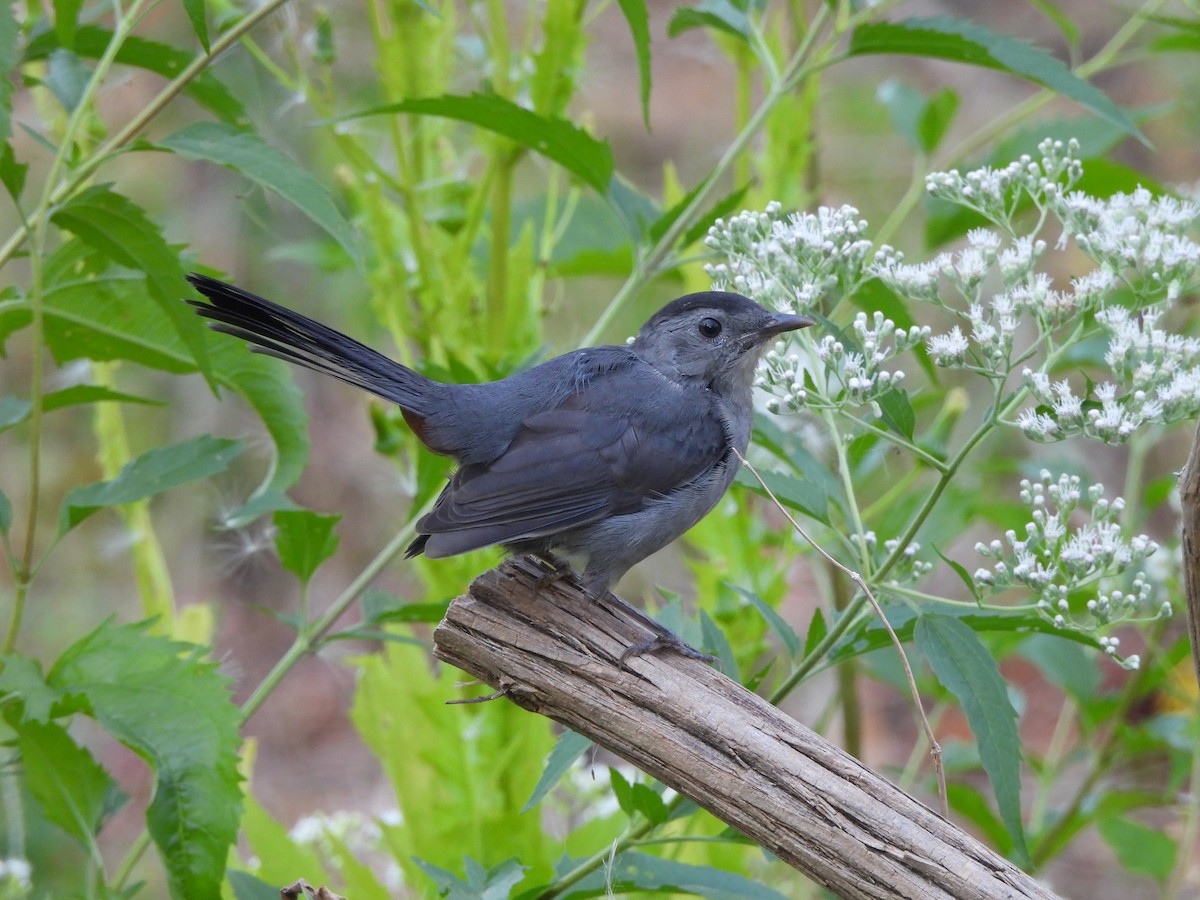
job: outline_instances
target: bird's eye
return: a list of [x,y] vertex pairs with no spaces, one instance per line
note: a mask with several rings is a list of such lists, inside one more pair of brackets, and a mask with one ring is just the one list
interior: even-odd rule
[[699,322],[698,329],[701,335],[706,338],[711,339],[716,337],[722,332],[722,324],[716,318],[706,317]]

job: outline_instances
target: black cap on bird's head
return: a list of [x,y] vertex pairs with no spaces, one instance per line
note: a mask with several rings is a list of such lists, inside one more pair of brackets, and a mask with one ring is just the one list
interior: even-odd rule
[[769,340],[781,334],[813,325],[815,321],[805,316],[771,312],[743,295],[729,292],[711,291],[686,295],[667,304],[646,322],[633,343],[634,351],[669,377],[677,379],[697,379],[713,384],[748,390],[758,361]]

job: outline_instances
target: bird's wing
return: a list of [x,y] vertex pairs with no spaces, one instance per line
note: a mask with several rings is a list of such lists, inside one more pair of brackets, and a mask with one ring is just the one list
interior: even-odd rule
[[486,465],[466,465],[454,475],[434,510],[418,522],[418,531],[429,537],[422,546],[427,556],[447,556],[490,545],[536,538],[636,511],[707,473],[726,456],[731,440],[710,392],[699,388],[683,389],[641,363],[591,380],[555,408],[529,416],[504,453]]

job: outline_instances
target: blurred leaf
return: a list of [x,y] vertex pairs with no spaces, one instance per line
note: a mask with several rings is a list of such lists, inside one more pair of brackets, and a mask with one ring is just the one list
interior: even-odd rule
[[381,589],[370,589],[363,594],[359,601],[364,625],[377,625],[387,623],[410,623],[414,622],[435,623],[441,621],[451,601],[442,601],[423,603],[413,603]]
[[81,241],[122,265],[133,269],[144,275],[148,292],[170,321],[201,372],[212,384],[212,371],[205,342],[192,314],[179,300],[183,289],[184,275],[177,255],[167,244],[156,226],[152,224],[143,211],[127,198],[112,191],[108,185],[97,185],[82,192],[57,209],[52,218],[55,224],[79,237]]
[[1158,828],[1152,828],[1124,817],[1110,816],[1099,819],[1097,829],[1125,869],[1133,873],[1147,875],[1161,882],[1169,878],[1173,869],[1178,847],[1173,839]]
[[511,858],[487,870],[469,856],[464,856],[465,879],[460,879],[449,871],[419,858],[415,859],[416,864],[439,888],[438,896],[451,900],[508,900],[514,887],[523,880],[528,867],[522,866],[517,858]]
[[981,792],[973,785],[956,781],[948,781],[946,787],[949,806],[976,826],[1003,856],[1011,853],[1013,846],[1012,838],[1004,825],[996,815]]
[[0,430],[4,430],[25,421],[31,413],[32,405],[29,400],[13,396],[0,398]]
[[914,642],[928,662],[939,682],[957,698],[962,705],[978,747],[983,766],[997,799],[1001,817],[1013,838],[1017,855],[1028,860],[1020,810],[1020,774],[1021,746],[1016,724],[1016,714],[1009,697],[1006,683],[999,673],[995,661],[971,628],[958,619],[938,614],[926,614],[918,618],[913,635]]
[[937,58],[1000,70],[1028,80],[1076,101],[1093,113],[1117,126],[1143,143],[1148,143],[1135,123],[1101,91],[1077,76],[1060,61],[1042,49],[968,21],[947,17],[911,18],[897,22],[869,22],[855,29],[850,42],[849,55],[898,54]]
[[784,896],[773,889],[739,875],[707,866],[692,865],[634,851],[627,851],[620,854],[611,865],[590,874],[560,894],[563,900],[645,891],[691,895],[716,900],[785,900]]
[[644,125],[649,131],[650,127],[649,105],[652,81],[650,48],[651,42],[648,13],[644,0],[618,0],[618,4],[629,26],[634,44],[639,74],[639,91]]
[[55,24],[55,31],[58,37],[60,45],[67,50],[73,50],[74,38],[78,22],[78,16],[84,0],[54,0]]
[[798,658],[801,647],[800,639],[795,631],[773,606],[765,601],[752,591],[727,583],[728,586],[755,607],[773,632],[783,645],[788,655],[793,661]]
[[47,74],[44,79],[45,84],[59,101],[67,112],[73,112],[81,100],[93,73],[84,66],[79,57],[69,50],[59,48],[49,55]]
[[0,533],[7,534],[11,527],[12,523],[12,509],[11,502],[5,493],[0,490]]
[[632,785],[616,767],[609,766],[610,786],[621,810],[631,819],[635,816],[636,811],[633,805],[632,794]]
[[676,7],[668,25],[668,35],[673,38],[690,29],[701,27],[709,27],[735,37],[746,43],[750,31],[750,23],[745,11],[727,0],[701,0],[694,7]]
[[412,99],[369,109],[341,117],[338,121],[401,113],[406,113],[446,118],[473,124],[509,139],[552,160],[602,194],[607,191],[613,174],[613,157],[608,144],[595,138],[565,119],[544,117],[495,94],[473,94],[468,96],[456,95]]
[[606,197],[611,207],[617,214],[629,235],[639,241],[643,240],[652,226],[661,216],[661,212],[654,201],[630,184],[618,174],[614,174],[608,186]]
[[979,601],[979,596],[978,589],[973,579],[964,566],[943,554],[939,548],[935,546],[933,548],[936,554],[947,564],[963,583],[974,600]]
[[911,441],[915,425],[915,416],[907,394],[899,389],[892,388],[878,397],[877,402],[881,411],[881,418],[890,430]]
[[272,517],[276,529],[275,544],[280,561],[284,568],[296,575],[302,582],[307,584],[318,567],[336,552],[339,541],[333,530],[341,517],[334,515],[322,515],[306,509],[277,510]]
[[804,658],[809,657],[827,634],[828,630],[824,613],[821,609],[817,607],[814,611],[805,639]]
[[150,450],[126,464],[113,480],[78,487],[69,492],[64,500],[60,520],[60,530],[64,532],[74,527],[100,508],[143,500],[169,489],[222,472],[243,449],[243,441],[203,435],[184,442]]
[[183,0],[184,8],[195,35],[206,53],[211,53],[205,8],[205,0]]
[[1047,679],[1067,692],[1080,702],[1085,703],[1095,697],[1100,687],[1101,680],[1095,654],[1086,652],[1081,645],[1058,638],[1050,634],[1035,634],[1023,641],[1019,652],[1036,665]]
[[278,885],[294,883],[299,872],[307,879],[318,884],[328,884],[332,881],[330,867],[326,866],[322,855],[313,845],[293,840],[287,828],[272,818],[255,799],[252,791],[247,791],[241,826],[244,838],[255,859],[259,861],[257,876],[275,885],[275,893],[271,900],[281,900]]
[[699,614],[702,639],[701,644],[704,651],[716,656],[720,664],[720,668],[724,675],[732,680],[740,683],[742,679],[736,656],[726,634],[704,609],[700,609]]
[[[783,505],[799,511],[819,522],[828,524],[828,514],[827,497],[819,484],[809,479],[799,478],[783,473],[771,471],[758,471],[763,481],[779,501]],[[762,496],[767,496],[757,478],[744,467],[737,474],[735,482],[749,490]]]
[[120,804],[121,793],[114,782],[88,751],[75,743],[65,729],[56,722],[27,721],[13,723],[25,784],[36,799],[46,818],[77,839],[86,848],[92,848],[104,817]]
[[188,159],[207,161],[230,168],[294,205],[314,223],[325,231],[341,246],[356,265],[361,265],[361,253],[351,226],[338,209],[328,191],[308,172],[286,155],[273,148],[257,135],[222,123],[198,122],[186,126],[160,141],[156,146],[172,151]]
[[[233,891],[234,900],[280,900],[280,890],[277,884],[264,881],[247,872],[231,869],[225,874]],[[305,873],[311,876],[310,871]]]
[[1057,27],[1071,47],[1078,47],[1081,42],[1081,35],[1079,29],[1073,20],[1050,0],[1025,0],[1030,6],[1038,10]]
[[593,744],[589,739],[569,729],[565,729],[559,736],[546,759],[545,767],[529,798],[521,809],[520,813],[525,813],[537,806],[548,792],[555,786],[574,764]]
[[[20,163],[16,160],[11,144],[6,141],[0,145],[0,181],[14,201],[19,201],[25,184],[28,167],[28,163]],[[0,120],[5,116],[4,112],[0,110]],[[0,98],[1,100],[4,88],[0,87]],[[4,123],[0,122],[0,127]]]
[[166,406],[165,402],[131,394],[96,385],[76,385],[71,387],[48,393],[43,397],[43,410],[48,412],[71,406],[104,402],[119,402],[158,406]]
[[218,900],[229,851],[237,834],[242,802],[237,769],[240,713],[231,698],[229,679],[216,673],[216,664],[200,658],[199,648],[147,634],[144,625],[117,625],[107,622],[66,650],[47,677],[48,684],[63,694],[83,698],[89,712],[112,736],[146,760],[155,774],[155,785],[146,817],[149,834],[160,851],[172,896],[199,900]]
[[930,155],[937,149],[949,128],[958,109],[959,99],[958,94],[948,88],[943,88],[929,98],[920,115],[917,125],[917,132],[921,148],[926,155]]
[[889,115],[894,130],[916,151],[923,152],[923,143],[918,133],[918,125],[927,100],[918,90],[895,78],[889,78],[876,89],[876,97],[885,107]]
[[2,3],[0,7],[0,141],[6,141],[11,134],[11,116],[14,81],[10,76],[18,60],[17,50],[20,28],[17,22],[13,5],[9,3]]

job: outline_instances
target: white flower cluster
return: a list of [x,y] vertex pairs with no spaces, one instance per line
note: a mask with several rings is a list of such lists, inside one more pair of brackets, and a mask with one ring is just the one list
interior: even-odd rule
[[[919,559],[918,555],[921,549],[921,543],[912,540],[905,548],[898,562],[892,569],[887,583],[896,586],[909,582],[919,582],[933,570],[933,564]],[[868,555],[875,558],[878,547],[878,538],[874,531],[868,530],[862,537],[857,533],[852,533],[849,540],[856,546],[865,545]],[[900,545],[899,538],[884,540],[884,557],[890,557]]]
[[892,320],[877,311],[870,317],[860,311],[851,325],[855,339],[851,346],[831,335],[826,335],[816,345],[817,356],[825,366],[826,392],[837,401],[844,401],[854,405],[866,404],[900,384],[904,378],[904,371],[883,369],[885,363],[928,339],[931,330],[925,325],[910,329],[897,328]]
[[1052,382],[1047,374],[1024,369],[1024,381],[1038,407],[1023,409],[1016,422],[1028,438],[1044,443],[1079,434],[1111,444],[1123,443],[1139,428],[1148,423],[1171,423],[1200,415],[1200,340],[1155,328],[1161,312],[1150,308],[1135,316],[1125,307],[1111,306],[1098,312],[1095,318],[1108,335],[1109,346],[1104,358],[1116,381],[1098,384],[1089,398],[1078,397],[1066,380]]
[[1067,142],[1047,139],[1038,144],[1040,159],[1035,160],[1027,154],[1001,168],[985,167],[962,174],[957,169],[941,173],[932,173],[926,177],[926,190],[933,196],[976,211],[991,221],[1011,231],[1014,218],[1021,208],[1022,195],[1026,193],[1040,208],[1051,197],[1059,197],[1073,186],[1082,175],[1082,166],[1078,158],[1079,144],[1073,139]]
[[1151,298],[1173,300],[1186,288],[1193,285],[1200,262],[1200,246],[1186,234],[1200,222],[1200,208],[1195,203],[1170,196],[1156,196],[1143,187],[1130,194],[1119,193],[1104,199],[1092,197],[1080,192],[1048,194],[1051,207],[1063,225],[1062,242],[1072,236],[1082,251],[1106,269],[1123,274],[1133,288]]
[[[1099,590],[1084,610],[1073,610],[1069,598],[1081,589],[1114,583],[1122,574],[1156,552],[1158,544],[1143,534],[1126,539],[1117,520],[1124,507],[1123,499],[1105,500],[1103,485],[1093,484],[1084,495],[1079,476],[1062,475],[1055,481],[1049,471],[1042,470],[1039,481],[1022,480],[1020,498],[1033,511],[1022,536],[1010,529],[1004,539],[975,545],[979,554],[996,561],[991,568],[979,568],[974,574],[975,582],[996,592],[1019,585],[1027,588],[1037,600],[1037,608],[1058,627],[1091,630],[1131,618],[1155,618],[1170,613],[1170,604],[1154,607],[1151,588],[1143,572],[1135,573],[1128,590]],[[1090,521],[1073,527],[1069,524],[1073,513],[1082,506],[1090,508]]]
[[705,240],[707,246],[723,256],[727,262],[705,266],[715,288],[738,291],[767,306],[790,312],[803,312],[817,304],[821,297],[836,288],[846,292],[853,290],[861,279],[872,245],[865,237],[867,224],[853,207],[821,208],[814,214],[799,212],[785,215],[781,204],[771,201],[763,212],[743,212],[728,219],[717,219]]

